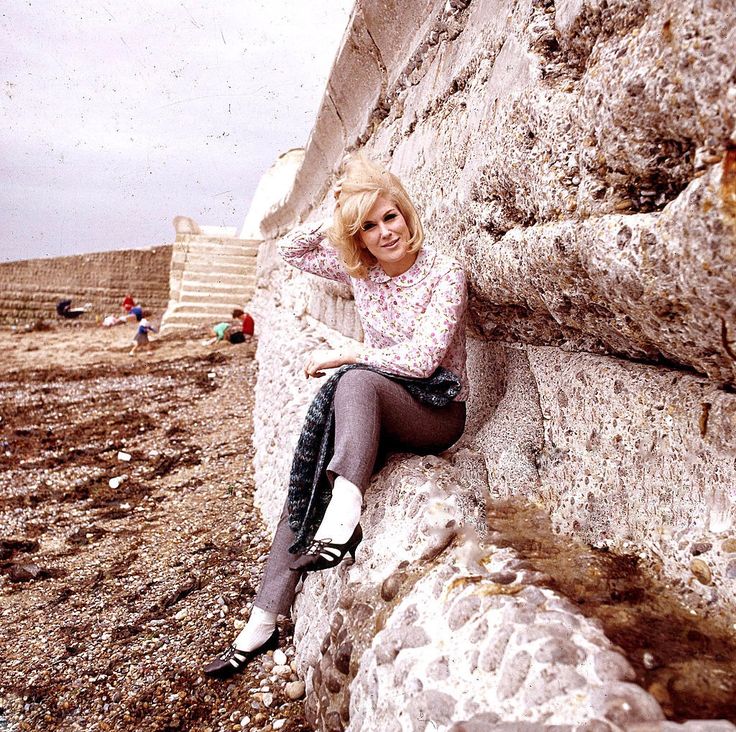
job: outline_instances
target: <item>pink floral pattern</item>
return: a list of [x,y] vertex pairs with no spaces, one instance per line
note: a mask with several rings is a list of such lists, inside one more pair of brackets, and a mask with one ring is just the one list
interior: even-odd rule
[[425,244],[411,268],[398,277],[390,277],[377,265],[371,268],[366,279],[353,278],[346,271],[338,255],[325,239],[318,226],[297,228],[280,242],[279,251],[285,261],[301,270],[349,285],[352,289],[364,333],[364,343],[358,361],[406,377],[428,377],[439,365],[458,375],[462,386],[456,400],[464,401],[468,395],[466,369],[465,320],[467,304],[467,291],[464,271],[455,260],[438,252]]

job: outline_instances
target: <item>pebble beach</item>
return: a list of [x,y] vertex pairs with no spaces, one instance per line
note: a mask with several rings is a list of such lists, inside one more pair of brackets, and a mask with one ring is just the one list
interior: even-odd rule
[[253,503],[251,417],[256,370],[255,343],[205,348],[201,331],[152,339],[152,349],[129,357],[133,326],[106,328],[62,324],[22,332],[5,329],[0,334],[4,356],[0,368],[0,646],[4,671],[0,686],[0,730],[135,730],[139,731],[310,730],[302,712],[304,685],[295,672],[291,624],[281,623],[281,647],[250,664],[244,673],[224,683],[206,679],[200,667],[230,642],[246,620],[271,539]]

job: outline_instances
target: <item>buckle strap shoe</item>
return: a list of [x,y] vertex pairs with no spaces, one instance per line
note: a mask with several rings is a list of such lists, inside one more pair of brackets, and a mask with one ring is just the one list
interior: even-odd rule
[[251,651],[243,651],[232,645],[203,668],[205,676],[218,679],[226,679],[244,669],[251,660],[268,651],[278,649],[279,639],[279,632],[277,627],[265,643]]
[[354,563],[356,549],[363,538],[362,527],[358,524],[349,540],[343,544],[332,543],[330,539],[318,540],[314,539],[307,549],[290,566],[291,571],[306,572],[319,571],[336,566],[345,558],[346,554],[350,554]]

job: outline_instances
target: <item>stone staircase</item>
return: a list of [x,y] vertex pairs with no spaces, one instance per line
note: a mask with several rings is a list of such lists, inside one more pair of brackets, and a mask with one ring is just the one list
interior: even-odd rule
[[233,308],[245,308],[253,293],[255,282],[256,259],[260,241],[199,234],[178,234],[173,249],[170,274],[170,295],[169,304],[163,317],[161,329],[163,333],[211,324],[230,319]]

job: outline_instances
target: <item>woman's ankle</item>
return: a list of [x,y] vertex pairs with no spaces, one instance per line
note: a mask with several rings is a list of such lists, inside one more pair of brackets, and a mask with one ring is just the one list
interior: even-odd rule
[[276,627],[276,621],[277,615],[254,606],[248,621],[246,625],[237,637],[234,642],[235,647],[244,651],[252,651],[262,645],[269,639]]
[[357,486],[341,476],[336,476],[333,487],[332,497],[321,523],[315,535],[315,539],[328,540],[332,543],[343,544],[349,540],[360,520],[362,505],[362,493]]

